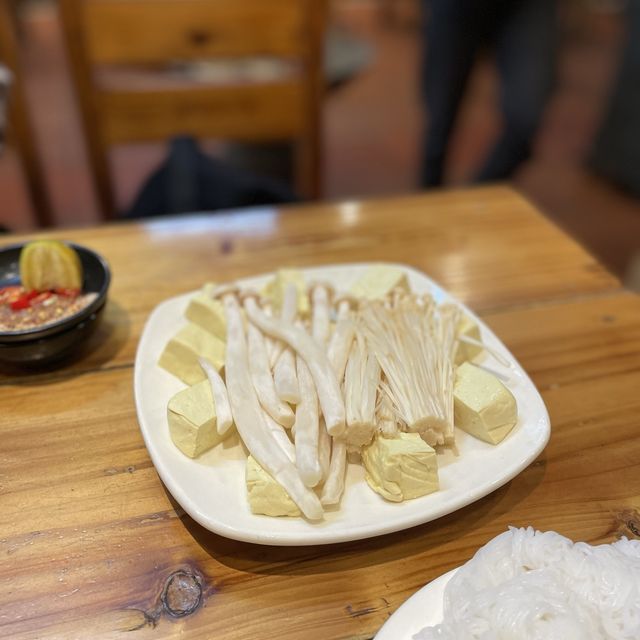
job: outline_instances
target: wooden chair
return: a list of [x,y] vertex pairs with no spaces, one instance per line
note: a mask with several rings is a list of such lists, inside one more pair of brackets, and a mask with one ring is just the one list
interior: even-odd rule
[[416,0],[381,0],[380,10],[383,26],[398,29],[403,29],[413,31],[421,27],[421,8],[420,3]]
[[9,5],[9,0],[0,0],[0,63],[8,68],[12,77],[9,89],[7,111],[7,133],[8,143],[15,149],[25,177],[35,217],[39,226],[51,226],[54,222],[43,171],[29,116],[27,101],[25,95],[17,36],[17,26],[13,7]]
[[[113,217],[115,210],[108,154],[109,146],[126,143],[162,140],[181,134],[239,142],[296,141],[296,183],[300,192],[307,197],[318,197],[320,190],[320,114],[323,88],[322,55],[325,15],[325,0],[59,0],[64,31],[78,93],[96,188],[105,217]],[[99,68],[136,66],[161,68],[171,62],[234,58],[247,59],[258,56],[292,61],[297,72],[277,81],[215,84],[148,90],[105,86],[99,82],[97,72]]]

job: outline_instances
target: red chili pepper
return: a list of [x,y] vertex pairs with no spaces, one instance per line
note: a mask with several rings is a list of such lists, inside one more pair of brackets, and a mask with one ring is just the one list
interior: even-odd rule
[[21,297],[11,303],[11,309],[15,311],[26,309],[30,307],[30,300],[24,297]]
[[17,299],[24,291],[22,287],[18,285],[5,286],[7,287],[0,288],[0,303],[10,303]]
[[57,294],[61,296],[68,297],[76,297],[78,296],[80,292],[78,289],[62,288],[57,288],[53,290]]
[[34,305],[40,303],[54,295],[51,291],[44,291],[46,292],[41,292],[31,300],[32,305]]
[[10,306],[12,310],[22,310],[30,307],[32,302],[40,293],[36,291],[30,291],[22,294],[16,300],[12,301]]

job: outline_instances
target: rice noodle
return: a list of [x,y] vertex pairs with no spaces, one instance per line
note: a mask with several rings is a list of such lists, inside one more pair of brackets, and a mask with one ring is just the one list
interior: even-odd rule
[[576,543],[554,532],[541,533],[530,528],[524,529],[512,528],[491,541],[455,574],[444,590],[444,622],[434,627],[427,627],[414,636],[415,640],[473,640],[489,638],[493,640],[521,639],[532,640],[638,640],[640,636],[640,541],[623,538],[614,544],[594,546],[584,543]]

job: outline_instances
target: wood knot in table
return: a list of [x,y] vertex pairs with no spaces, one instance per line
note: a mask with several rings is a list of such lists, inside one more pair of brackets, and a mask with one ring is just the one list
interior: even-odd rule
[[203,29],[194,29],[189,32],[188,37],[189,41],[195,46],[202,46],[209,43],[214,38],[214,34],[207,30]]
[[[183,618],[192,614],[197,611],[214,591],[213,587],[196,568],[187,565],[175,570],[162,581],[160,588],[153,599],[153,604],[147,607],[143,606],[130,607],[120,613],[129,616],[126,620],[126,630],[135,631],[148,627],[155,628],[164,616],[170,619]],[[135,614],[139,618],[130,618]]]
[[357,618],[379,612],[389,608],[390,604],[386,598],[382,597],[370,601],[346,604],[345,611],[351,618]]
[[234,252],[234,244],[232,240],[228,239],[223,239],[220,245],[220,251],[222,255],[228,255]]
[[614,521],[611,533],[618,538],[625,536],[628,538],[640,538],[640,513],[634,509],[625,509],[614,514]]
[[202,600],[202,588],[201,579],[197,576],[184,570],[180,570],[173,573],[166,582],[161,597],[162,604],[166,612],[173,617],[184,617],[194,612],[198,607]]

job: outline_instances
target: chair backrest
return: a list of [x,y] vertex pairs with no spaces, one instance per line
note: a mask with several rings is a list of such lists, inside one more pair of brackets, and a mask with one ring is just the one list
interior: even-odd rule
[[[296,185],[305,196],[317,197],[320,186],[320,114],[323,86],[322,59],[326,0],[60,0],[61,14],[82,113],[97,191],[106,218],[114,214],[113,192],[107,154],[109,146],[122,143],[165,139],[177,135],[255,142],[293,139],[297,142]],[[179,62],[214,59],[227,60],[245,58],[273,58],[288,62],[290,71],[275,80],[224,82],[204,86],[199,83],[148,89],[125,87],[100,82],[99,69],[130,66],[160,68]]]
[[22,68],[17,37],[17,27],[14,11],[8,0],[0,0],[0,63],[8,68],[11,76],[6,98],[6,132],[9,143],[16,149],[24,174],[35,217],[39,226],[51,226],[54,222],[44,174],[30,119],[22,75]]

